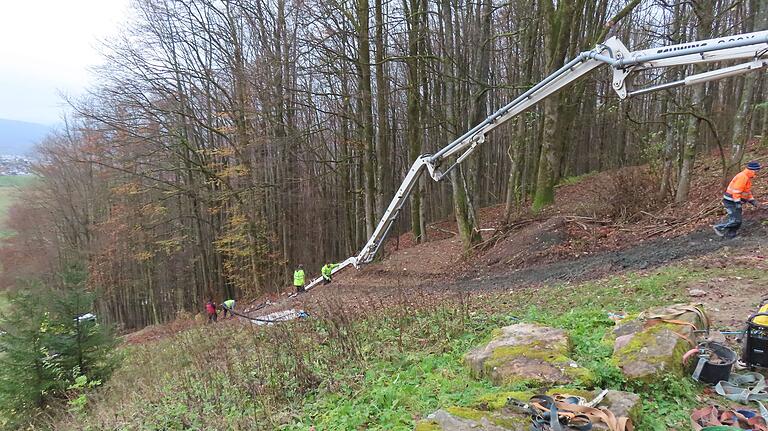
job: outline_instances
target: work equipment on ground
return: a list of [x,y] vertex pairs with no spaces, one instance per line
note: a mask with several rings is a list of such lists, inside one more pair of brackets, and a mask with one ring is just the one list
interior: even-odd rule
[[760,414],[745,410],[739,410],[741,415],[726,412],[719,417],[719,422],[716,421],[717,417],[709,414],[709,425],[729,425],[742,426],[747,429],[768,431],[765,418],[768,418],[768,411],[763,403],[768,397],[766,390],[765,377],[759,373],[749,372],[745,373],[732,373],[727,381],[720,381],[715,387],[715,392],[731,401],[743,404],[756,403]]
[[[551,397],[547,395],[535,395],[525,406],[531,411],[532,431],[564,431],[568,430],[581,431],[588,431],[592,429],[594,424],[603,424],[611,431],[633,431],[632,421],[626,417],[617,417],[608,409],[604,407],[594,407],[595,403],[589,403],[579,397],[570,396],[558,397]],[[604,396],[603,392],[597,397]],[[517,407],[522,403],[516,402]]]
[[[667,323],[686,326],[690,326],[694,332],[701,332],[708,333],[710,328],[710,319],[704,311],[702,304],[674,304],[654,313],[644,312],[638,315],[638,319],[645,321],[646,324],[661,323]],[[698,328],[694,323],[686,321],[680,320],[680,317],[688,313],[693,313],[698,316],[699,320],[703,324],[703,328]]]
[[698,359],[695,366],[692,374],[692,378],[703,383],[714,385],[721,381],[727,381],[730,377],[732,368],[737,359],[737,353],[724,345],[716,342],[706,341],[701,343],[695,348],[686,353],[683,357],[684,366],[688,358],[695,355]]
[[288,310],[279,311],[262,316],[257,317],[253,317],[231,310],[231,313],[247,320],[254,325],[270,325],[276,323],[289,321],[290,320],[308,318],[309,314],[303,310],[290,309]]
[[750,429],[756,431],[768,431],[764,417],[750,410],[744,409],[721,409],[715,406],[708,407],[694,410],[691,416],[691,429],[695,431],[716,431],[735,430]]
[[744,335],[745,339],[742,354],[742,360],[751,371],[756,367],[768,367],[768,327],[757,323],[758,318],[768,317],[768,313],[759,312],[749,317]]
[[[613,70],[612,87],[620,99],[656,91],[697,84],[743,74],[765,68],[768,64],[768,30],[653,48],[630,52],[618,38],[612,37],[597,45],[592,50],[583,52],[474,127],[434,154],[424,154],[416,158],[371,236],[357,256],[349,257],[332,270],[333,274],[351,265],[357,267],[373,260],[423,172],[427,170],[432,178],[437,181],[444,179],[453,169],[465,160],[484,142],[491,131],[557,92],[567,85],[602,65],[609,65]],[[691,75],[679,80],[637,89],[630,89],[629,78],[643,71],[687,65],[732,60],[749,58],[747,62]],[[307,291],[321,283],[323,278],[319,276],[306,286]],[[455,156],[452,164],[447,163]]]
[[732,373],[727,381],[720,381],[715,387],[716,393],[730,400],[744,404],[755,401],[758,405],[763,416],[768,416],[768,412],[761,402],[768,400],[768,393],[764,375],[754,372],[746,372],[744,373]]

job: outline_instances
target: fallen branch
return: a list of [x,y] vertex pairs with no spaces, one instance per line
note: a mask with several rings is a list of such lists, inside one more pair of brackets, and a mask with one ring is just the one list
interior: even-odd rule
[[440,232],[456,236],[458,234],[455,232],[437,227],[438,226],[429,225],[428,227],[432,229],[436,230]]
[[589,228],[583,223],[579,221],[573,220],[569,221],[569,222],[574,223],[581,227],[585,232],[589,232]]
[[668,222],[667,220],[661,217],[655,215],[651,213],[644,211],[640,211],[640,213],[644,214],[652,218],[665,222],[665,223]]
[[650,226],[642,232],[645,237],[649,238],[661,234],[666,233],[674,229],[690,224],[695,223],[719,210],[720,206],[718,204],[720,199],[716,199],[711,202],[700,209],[698,213],[691,217],[683,220],[670,221],[651,215],[653,214],[645,213],[659,220],[662,220],[665,224],[661,225]]
[[567,222],[577,223],[581,222],[586,223],[600,224],[605,225],[611,224],[614,222],[611,220],[601,219],[597,219],[593,217],[579,216],[563,216],[564,220]]
[[522,227],[530,224],[536,221],[541,221],[541,218],[532,218],[528,219],[522,220],[509,224],[500,229],[496,229],[496,232],[488,239],[472,246],[471,250],[483,249],[487,246],[493,246],[500,241],[506,238]]

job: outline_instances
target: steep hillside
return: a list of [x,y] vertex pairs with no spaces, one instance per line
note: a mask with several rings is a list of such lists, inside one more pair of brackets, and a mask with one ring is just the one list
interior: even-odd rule
[[[712,234],[710,225],[725,215],[721,203],[722,175],[717,156],[701,159],[694,174],[690,200],[682,205],[669,204],[655,196],[652,167],[633,167],[570,179],[557,188],[556,205],[536,215],[521,208],[510,221],[504,221],[502,205],[480,209],[479,217],[484,240],[467,253],[463,252],[454,220],[446,220],[429,226],[430,242],[414,245],[410,232],[388,240],[383,259],[357,270],[349,269],[336,276],[332,285],[319,287],[307,294],[291,298],[293,287],[287,286],[282,295],[251,299],[252,307],[270,300],[270,305],[252,314],[261,315],[292,308],[315,309],[330,296],[355,310],[360,303],[377,303],[382,307],[399,295],[421,295],[425,292],[442,298],[455,296],[457,291],[489,291],[565,282],[581,282],[627,271],[642,271],[729,250],[734,246],[734,242],[724,241]],[[739,245],[759,246],[767,237],[761,221],[768,216],[768,209],[747,209]],[[753,186],[756,197],[768,196],[768,182],[758,178]],[[754,146],[746,156],[751,159],[768,160],[768,150]],[[320,276],[317,270],[308,269],[308,277]],[[159,334],[174,333],[157,328]]]
[[[113,380],[91,398],[89,412],[63,420],[62,429],[76,425],[90,429],[155,429],[412,430],[415,422],[443,405],[474,406],[481,400],[505,399],[510,389],[475,379],[462,364],[464,354],[471,348],[487,340],[498,326],[523,321],[557,326],[573,333],[575,360],[595,373],[596,381],[584,387],[627,389],[611,360],[611,349],[599,343],[613,325],[608,313],[638,313],[649,306],[689,301],[689,288],[704,287],[708,293],[702,300],[715,317],[714,329],[735,329],[760,299],[754,288],[768,282],[762,240],[740,246],[736,257],[733,248],[681,263],[641,271],[623,272],[581,283],[559,283],[515,286],[500,279],[492,286],[472,280],[417,289],[386,289],[378,292],[374,286],[331,285],[305,295],[311,318],[268,327],[245,325],[234,319],[215,325],[191,324],[181,334],[127,348],[126,361]],[[685,429],[690,409],[711,399],[689,379],[672,380],[653,385],[653,396],[645,396],[637,430]],[[536,387],[518,386],[511,389],[535,391]]]
[[[649,389],[628,384],[620,374],[603,339],[613,326],[612,313],[634,315],[650,306],[692,301],[704,304],[716,330],[740,330],[746,316],[756,309],[768,280],[766,209],[749,211],[739,239],[724,240],[712,234],[709,224],[721,216],[719,163],[714,157],[697,167],[691,201],[684,205],[656,204],[647,185],[652,172],[647,166],[587,176],[558,188],[557,206],[537,215],[523,211],[504,223],[500,206],[480,210],[484,241],[464,254],[450,220],[433,225],[432,241],[414,246],[407,235],[389,241],[385,258],[358,271],[344,271],[332,283],[296,297],[275,296],[265,308],[253,309],[266,298],[242,302],[239,310],[255,317],[281,310],[307,310],[309,318],[271,326],[254,326],[241,317],[206,326],[203,316],[181,316],[172,324],[149,328],[127,336],[126,362],[106,386],[91,396],[88,410],[55,419],[64,428],[76,423],[89,429],[168,429],[411,430],[420,419],[442,406],[476,407],[515,390],[524,393],[540,390],[535,386],[498,387],[477,379],[462,366],[465,352],[489,338],[498,326],[522,321],[554,326],[571,332],[574,359],[594,374],[594,380],[577,382],[577,389],[606,388],[639,391],[643,399],[636,425],[637,430],[683,429],[692,409],[718,400],[688,378],[667,379],[652,386],[653,396],[642,395]],[[768,188],[760,178],[755,183],[755,195],[763,197]],[[613,202],[605,197],[631,191],[634,195]],[[750,157],[765,160],[763,149],[753,149]]]

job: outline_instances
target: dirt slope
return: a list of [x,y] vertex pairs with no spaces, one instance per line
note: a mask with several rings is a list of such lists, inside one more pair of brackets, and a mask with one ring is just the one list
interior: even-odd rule
[[[726,240],[716,236],[708,226],[677,237],[652,239],[638,244],[629,244],[624,249],[601,251],[567,259],[529,266],[506,272],[485,269],[453,279],[435,274],[418,273],[424,277],[417,283],[419,275],[396,267],[389,273],[385,264],[374,270],[365,269],[359,274],[342,274],[332,283],[294,298],[282,298],[273,305],[258,312],[262,314],[288,308],[315,309],[333,303],[342,303],[351,308],[380,304],[381,308],[400,301],[397,297],[426,295],[431,298],[489,291],[507,291],[542,283],[575,282],[591,280],[628,271],[647,270],[685,260],[702,267],[725,267],[737,262],[745,267],[768,268],[762,257],[768,234],[768,229],[756,219],[746,221],[739,238]],[[726,289],[715,280],[705,286],[698,287],[708,292],[709,299],[721,303],[723,298],[741,298],[734,307],[752,311],[762,294],[768,294],[768,289],[757,289],[748,282],[732,281]],[[716,309],[722,305],[712,305]],[[761,211],[760,216],[768,214]]]
[[[499,285],[506,286],[558,281],[583,281],[626,270],[640,270],[655,267],[682,259],[692,259],[724,249],[739,248],[741,252],[745,252],[763,244],[768,238],[768,229],[757,220],[747,220],[741,230],[741,234],[737,239],[729,240],[717,237],[708,225],[687,234],[672,238],[661,237],[630,245],[624,249],[603,251],[588,253],[582,256],[538,265],[532,265],[501,275],[474,277],[479,289]],[[768,215],[766,211],[760,210],[760,216]]]
[[[275,304],[260,311],[261,314],[288,308],[314,308],[330,302],[347,304],[351,309],[358,303],[388,305],[393,297],[425,295],[454,296],[458,293],[508,289],[542,283],[585,281],[627,271],[645,270],[684,260],[712,260],[723,254],[738,255],[761,254],[768,230],[761,222],[768,217],[768,210],[745,208],[745,221],[740,237],[734,240],[725,240],[714,235],[710,226],[724,215],[720,201],[722,179],[716,158],[704,160],[696,169],[689,201],[683,205],[656,205],[655,181],[646,167],[633,167],[587,176],[577,183],[559,187],[556,192],[556,205],[537,215],[521,210],[510,222],[504,223],[502,206],[484,208],[479,213],[485,241],[468,253],[463,253],[458,237],[449,233],[456,230],[452,219],[437,223],[430,243],[414,245],[408,233],[388,243],[386,258],[359,270],[349,269],[336,276],[334,283],[295,298],[282,298]],[[767,196],[768,188],[759,178],[754,186],[755,196]],[[744,303],[756,302],[752,294]]]
[[[694,261],[701,267],[723,265],[724,255],[743,263],[763,254],[762,246],[768,236],[768,229],[761,222],[768,217],[768,210],[745,210],[745,224],[736,240],[724,240],[714,235],[710,225],[723,216],[720,198],[722,180],[717,158],[702,160],[696,169],[689,199],[684,205],[656,205],[655,182],[648,167],[633,167],[586,176],[577,182],[556,188],[556,204],[537,215],[521,209],[508,221],[504,220],[502,205],[480,209],[479,214],[484,242],[465,254],[457,235],[455,223],[451,218],[434,224],[429,227],[429,243],[415,245],[409,232],[386,243],[384,258],[359,270],[349,269],[336,276],[333,283],[296,297],[287,297],[291,290],[287,285],[283,296],[270,298],[272,304],[248,314],[254,317],[292,308],[314,310],[340,304],[352,311],[357,308],[371,310],[370,305],[383,308],[407,298],[416,305],[427,295],[431,300],[486,291],[513,290],[518,287],[548,283],[585,281],[623,272],[647,270],[683,260]],[[732,324],[733,316],[747,313],[759,302],[760,289],[732,279],[730,291],[715,280],[704,289],[713,309],[724,308],[720,324]],[[156,327],[138,339],[154,339],[201,322],[184,318],[184,324],[176,323],[166,330]],[[759,177],[753,189],[757,197],[765,196],[768,202],[768,185]],[[753,150],[753,158],[768,159],[768,150]],[[258,305],[265,297],[250,302]]]

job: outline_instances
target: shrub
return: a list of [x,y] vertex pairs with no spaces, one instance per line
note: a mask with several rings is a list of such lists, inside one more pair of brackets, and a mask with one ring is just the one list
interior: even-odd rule
[[605,217],[624,222],[630,221],[642,211],[651,211],[659,207],[660,203],[655,194],[657,182],[647,170],[639,167],[629,167],[608,173],[587,183],[588,194],[591,202],[585,202],[580,212],[584,213],[587,208],[589,213],[598,217]]

